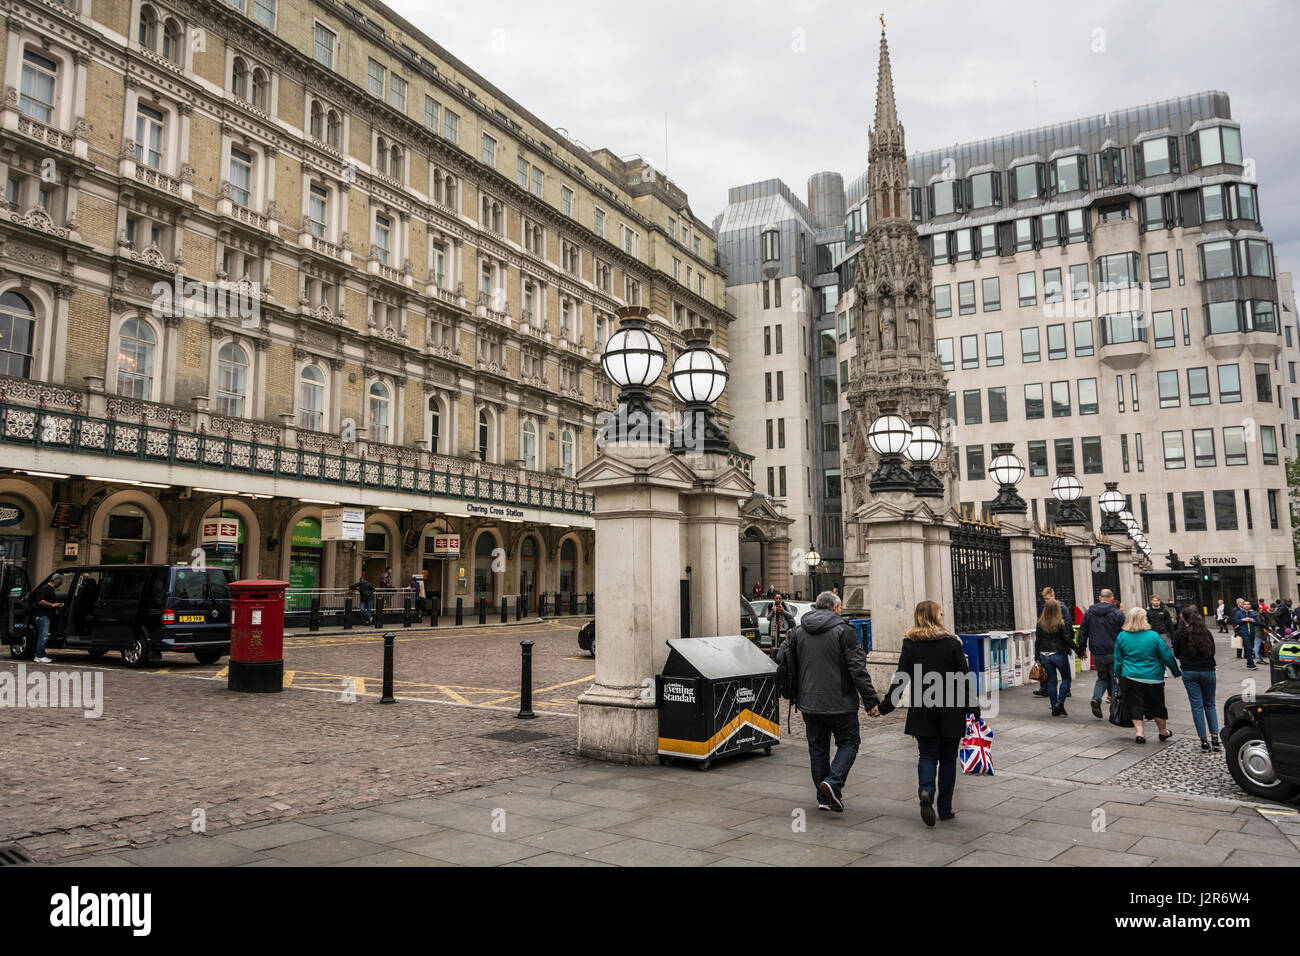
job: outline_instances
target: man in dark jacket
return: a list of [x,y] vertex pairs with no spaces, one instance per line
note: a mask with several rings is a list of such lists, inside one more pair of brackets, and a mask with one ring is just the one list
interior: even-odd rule
[[350,586],[348,590],[357,590],[361,605],[361,611],[368,625],[372,622],[372,604],[375,587],[362,575],[357,582]]
[[1097,677],[1092,696],[1091,709],[1095,718],[1102,719],[1101,703],[1103,696],[1115,692],[1112,670],[1115,646],[1118,634],[1123,627],[1125,615],[1117,606],[1113,593],[1110,589],[1103,589],[1099,595],[1099,601],[1086,611],[1077,636],[1081,655],[1091,649]]
[[[803,715],[819,809],[843,812],[842,789],[856,757],[860,741],[859,701],[868,712],[878,704],[878,697],[866,669],[866,657],[855,631],[841,616],[842,604],[838,596],[824,591],[817,598],[814,609],[807,612],[789,638],[797,663],[798,682],[797,705]],[[833,734],[836,747],[834,761],[830,761],[830,739]]]
[[1162,605],[1161,597],[1157,594],[1152,594],[1146,612],[1150,629],[1160,635],[1167,645],[1172,646],[1172,635],[1174,628],[1174,624],[1168,609]]

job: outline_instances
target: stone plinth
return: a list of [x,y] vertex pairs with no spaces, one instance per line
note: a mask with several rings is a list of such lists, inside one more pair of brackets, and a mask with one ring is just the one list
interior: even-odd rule
[[998,515],[998,523],[1003,536],[1009,538],[1010,548],[1014,617],[1015,629],[1033,631],[1038,617],[1037,602],[1038,593],[1035,570],[1034,549],[1035,524],[1027,516],[1011,515]]
[[753,494],[753,482],[739,469],[728,464],[726,455],[703,455],[682,458],[697,477],[693,486],[683,497],[685,520],[683,527],[685,565],[692,569],[689,579],[690,609],[690,631],[692,636],[740,635],[739,596],[740,592],[739,505]]

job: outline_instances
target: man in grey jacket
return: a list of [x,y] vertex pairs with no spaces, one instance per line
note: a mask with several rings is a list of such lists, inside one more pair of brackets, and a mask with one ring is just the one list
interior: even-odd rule
[[[805,613],[799,626],[793,630],[788,641],[797,663],[798,682],[797,705],[803,716],[819,810],[843,811],[842,791],[848,774],[855,760],[860,742],[859,701],[868,712],[878,704],[878,698],[866,669],[866,656],[853,628],[841,616],[842,604],[838,595],[828,591],[818,595],[814,609]],[[830,761],[830,741],[833,734],[836,747],[834,761]]]

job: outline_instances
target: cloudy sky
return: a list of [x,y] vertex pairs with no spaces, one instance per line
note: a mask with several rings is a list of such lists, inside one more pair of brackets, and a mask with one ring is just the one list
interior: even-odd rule
[[[394,9],[552,127],[561,127],[593,148],[606,146],[619,155],[642,154],[687,190],[694,212],[708,223],[724,207],[729,186],[777,177],[803,197],[810,173],[835,169],[851,180],[866,168],[867,129],[873,110],[880,9],[848,0],[667,0],[626,6],[602,0],[441,0],[433,10],[426,0],[387,0]],[[1264,229],[1275,242],[1282,270],[1300,269],[1300,88],[1295,38],[1300,29],[1300,4],[1251,0],[1053,3],[1012,2],[895,4],[885,8],[899,110],[912,152],[1212,89],[1229,92],[1234,118],[1243,124],[1243,150],[1256,164]]]

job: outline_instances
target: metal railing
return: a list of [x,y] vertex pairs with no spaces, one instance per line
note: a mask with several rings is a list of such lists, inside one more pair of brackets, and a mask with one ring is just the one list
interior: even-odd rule
[[[436,615],[440,621],[460,618],[463,623],[492,623],[536,617],[593,616],[595,607],[594,594],[575,592],[511,595],[505,596],[505,617],[501,600],[465,595],[460,596],[459,615],[456,596],[445,600],[438,595],[417,596],[408,588],[375,588],[367,607],[363,607],[359,591],[349,588],[291,588],[285,594],[285,627],[310,629],[402,623],[417,624]],[[345,620],[349,608],[351,612],[351,622]],[[381,614],[380,622],[375,622],[375,613]]]

